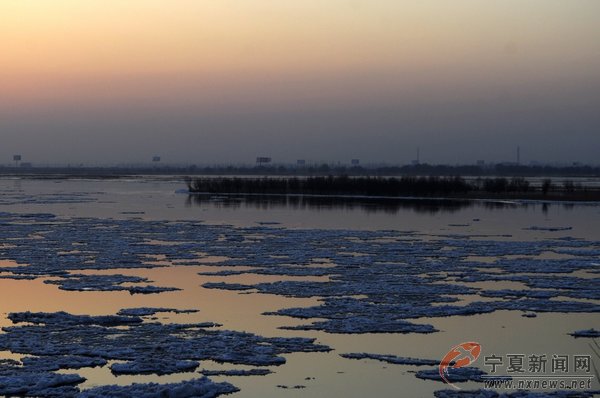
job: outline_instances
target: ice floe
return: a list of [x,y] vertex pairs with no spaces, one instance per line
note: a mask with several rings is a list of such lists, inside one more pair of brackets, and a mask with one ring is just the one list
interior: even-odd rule
[[540,231],[547,231],[551,232],[564,231],[572,230],[574,228],[572,227],[544,227],[536,226],[532,226],[528,228],[524,228],[525,230]]
[[[468,381],[483,382],[487,373],[478,368],[472,367],[464,367],[462,368],[450,368],[449,371],[448,380],[453,383],[467,382]],[[438,381],[445,381],[441,378],[439,369],[430,369],[417,371],[415,374],[416,377],[422,379]]]
[[262,369],[256,368],[254,369],[245,370],[243,369],[217,370],[210,370],[204,369],[200,371],[203,375],[208,376],[261,376],[266,375],[272,373],[272,371],[268,369]]
[[406,357],[402,357],[391,355],[387,355],[367,353],[346,353],[344,354],[340,354],[340,356],[350,359],[371,359],[385,362],[393,364],[403,365],[420,366],[428,366],[437,365],[441,362],[438,360],[425,359]]
[[600,330],[598,330],[591,328],[592,329],[573,331],[575,332],[570,333],[571,336],[578,338],[584,337],[589,338],[596,338],[600,337]]
[[188,309],[184,310],[169,308],[142,307],[135,308],[121,309],[116,315],[131,316],[149,316],[154,315],[157,313],[167,313],[167,312],[179,314],[188,313],[194,313],[199,311],[195,309]]
[[154,383],[140,384],[134,384],[127,386],[103,386],[85,390],[77,396],[83,398],[128,398],[132,397],[141,398],[213,398],[225,394],[229,394],[240,390],[229,383],[216,383],[205,377],[195,379],[179,383],[161,384]]

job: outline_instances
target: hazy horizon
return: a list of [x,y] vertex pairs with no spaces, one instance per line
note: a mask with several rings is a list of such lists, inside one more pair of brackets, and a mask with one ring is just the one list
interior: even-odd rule
[[314,162],[347,162],[356,157],[363,163],[405,164],[416,158],[416,148],[420,146],[422,163],[472,164],[481,159],[490,162],[516,161],[516,147],[521,147],[521,162],[576,162],[597,164],[600,145],[600,23],[600,2],[592,0],[507,0],[499,2],[422,0],[418,2],[345,0],[291,2],[259,0],[206,2],[187,0],[78,1],[74,0],[8,0],[0,3],[0,32],[3,48],[0,58],[0,164],[9,164],[14,153],[33,163],[141,163],[158,154],[165,163],[252,163],[257,156],[269,156],[282,164],[301,159]]

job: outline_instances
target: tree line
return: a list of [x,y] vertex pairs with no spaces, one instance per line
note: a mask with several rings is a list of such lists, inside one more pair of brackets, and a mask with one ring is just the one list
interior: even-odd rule
[[449,177],[430,176],[379,177],[317,176],[304,178],[296,177],[263,177],[259,178],[249,177],[214,177],[188,178],[186,182],[190,192],[197,193],[262,194],[342,195],[383,196],[425,196],[458,195],[473,193],[488,193],[492,194],[513,193],[531,193],[536,192],[544,195],[554,192],[565,192],[570,193],[585,190],[582,186],[566,180],[561,184],[554,184],[551,179],[544,179],[540,186],[534,186],[523,177],[512,177],[480,178],[469,180],[459,176]]

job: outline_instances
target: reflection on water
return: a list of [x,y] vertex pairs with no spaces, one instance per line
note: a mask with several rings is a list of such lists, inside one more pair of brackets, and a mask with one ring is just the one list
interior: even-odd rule
[[[301,209],[318,210],[336,209],[351,210],[359,209],[368,213],[379,212],[394,214],[404,210],[411,210],[417,213],[423,213],[454,212],[474,206],[509,206],[509,204],[497,204],[467,200],[439,199],[388,198],[342,197],[287,195],[240,195],[222,196],[194,194],[187,197],[186,205],[191,206],[211,205],[215,207],[269,209],[286,207],[295,210]],[[510,204],[511,207],[517,204]]]

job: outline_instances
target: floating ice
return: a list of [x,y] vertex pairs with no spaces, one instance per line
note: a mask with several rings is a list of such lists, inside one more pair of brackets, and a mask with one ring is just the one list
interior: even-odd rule
[[43,283],[58,285],[60,290],[75,291],[127,291],[132,294],[146,294],[159,293],[169,291],[176,291],[181,289],[170,287],[158,287],[149,285],[143,286],[138,285],[128,286],[120,286],[123,284],[145,283],[149,282],[146,278],[116,274],[117,275],[88,275],[71,274],[63,275],[60,279],[54,280],[47,280]]
[[[111,326],[123,326],[142,323],[142,319],[138,317],[110,315],[104,316],[74,315],[65,312],[45,313],[22,312],[20,313],[11,313],[7,316],[12,322],[16,324],[25,322],[35,324],[72,326],[85,325],[94,325],[110,327]],[[5,337],[1,335],[0,337]]]
[[152,355],[147,358],[142,357],[126,363],[114,363],[110,368],[112,373],[116,375],[121,375],[128,374],[132,375],[141,374],[154,374],[161,375],[178,373],[183,372],[189,372],[194,371],[199,365],[199,361],[181,360],[164,359],[157,356],[159,355]]
[[[60,374],[52,373],[51,370],[58,370],[57,365],[52,363],[46,358],[25,358],[23,364],[14,360],[0,360],[0,395],[5,396],[29,396],[52,397],[73,396],[79,391],[76,385],[82,383],[87,379],[75,374]],[[71,361],[67,360],[70,365],[65,365],[65,358],[57,358],[57,363],[62,364],[58,368],[75,368],[83,364],[81,358],[70,357]]]
[[388,355],[365,353],[347,353],[345,354],[340,354],[340,356],[350,359],[372,359],[381,361],[393,364],[403,365],[422,366],[428,366],[437,365],[441,362],[438,360],[423,359],[407,357],[400,357],[392,355]]
[[7,396],[25,396],[48,397],[66,397],[75,396],[79,390],[75,386],[87,380],[79,375],[71,374],[39,373],[29,373],[25,371],[16,371],[12,373],[0,370],[0,395]]
[[85,356],[68,355],[66,356],[52,356],[30,357],[25,357],[20,360],[25,368],[35,368],[36,370],[55,371],[62,369],[77,369],[89,367],[100,367],[104,366],[108,363],[105,359],[97,357]]
[[[288,327],[282,327],[282,329],[297,330],[322,330],[331,333],[349,334],[364,333],[432,333],[438,331],[433,326],[416,324],[400,319],[386,319],[386,317],[362,317],[349,315],[346,319],[333,319],[326,321],[315,322],[309,325],[303,325]],[[328,315],[323,316],[328,318]]]
[[254,286],[248,285],[238,284],[232,283],[212,282],[210,283],[206,283],[202,285],[204,288],[213,289],[240,290],[250,290],[255,288]]
[[584,337],[589,338],[595,338],[600,337],[600,331],[592,328],[591,329],[575,331],[576,332],[568,333],[572,336],[578,338]]
[[521,315],[522,317],[531,318],[536,318],[537,316],[537,314],[532,312],[526,312]]
[[154,315],[157,313],[162,313],[169,312],[178,314],[187,313],[193,313],[198,312],[198,310],[192,309],[182,310],[178,309],[166,308],[142,307],[138,308],[132,308],[124,309],[120,310],[117,314],[127,316],[147,316]]
[[547,231],[551,232],[564,231],[572,230],[574,228],[572,227],[544,227],[536,226],[532,226],[528,228],[524,228],[525,230],[540,231]]
[[[63,219],[50,214],[21,214],[0,213],[0,240],[11,244],[0,246],[0,258],[17,264],[2,267],[1,278],[30,279],[38,278],[66,290],[89,291],[128,291],[132,293],[158,293],[176,288],[149,285],[151,280],[119,274],[116,270],[160,267],[170,263],[179,266],[203,265],[202,257],[215,257],[221,260],[211,263],[214,275],[226,276],[244,273],[286,277],[295,276],[294,280],[249,284],[227,283],[226,279],[204,284],[208,288],[297,297],[316,297],[320,302],[310,307],[280,309],[270,313],[304,319],[307,323],[287,329],[318,330],[334,333],[429,333],[437,331],[425,318],[463,316],[507,310],[529,314],[545,312],[600,312],[600,278],[582,278],[573,273],[599,273],[600,242],[569,237],[536,239],[528,242],[516,241],[503,236],[463,235],[423,235],[408,231],[294,230],[260,225],[243,229],[224,225],[213,226],[191,221],[177,222],[83,218]],[[211,329],[212,323],[184,325],[149,323],[147,317],[166,309],[142,308],[124,310],[117,315],[98,317],[60,313],[11,313],[10,319],[28,324],[9,327],[0,336],[0,349],[40,358],[72,358],[72,366],[82,357],[111,361],[113,371],[166,374],[192,368],[199,361],[206,360],[256,366],[283,364],[285,352],[328,350],[309,339],[271,339],[244,333]],[[521,286],[497,290],[483,289],[471,282],[509,282]],[[569,254],[568,258],[546,259],[540,256],[547,252]],[[492,258],[492,262],[471,260],[478,257]],[[35,373],[43,374],[39,358],[37,368]],[[13,372],[26,374],[25,366]],[[93,270],[101,270],[103,275],[95,275]],[[150,262],[158,256],[161,262]]]
[[83,398],[128,398],[132,397],[141,398],[213,398],[223,394],[229,394],[240,390],[229,383],[216,383],[203,376],[202,378],[185,381],[180,383],[162,384],[151,383],[145,384],[133,384],[129,386],[106,386],[98,387],[83,391],[78,397]]
[[[485,378],[484,377],[487,373],[475,367],[464,367],[462,368],[449,368],[448,380],[453,383],[466,382],[468,381],[483,382]],[[425,370],[416,371],[415,376],[422,379],[438,381],[443,381],[440,375],[439,369],[429,369]]]
[[[567,274],[577,271],[598,272],[595,252],[600,251],[600,242],[570,239],[539,240],[528,242],[453,235],[434,237],[400,231],[292,230],[262,226],[243,228],[205,225],[197,222],[169,222],[137,220],[59,219],[50,214],[13,215],[4,212],[0,217],[0,239],[10,240],[13,245],[0,248],[0,258],[9,259],[21,265],[2,267],[2,278],[40,278],[65,290],[88,291],[123,291],[146,294],[176,290],[176,287],[151,286],[148,279],[133,276],[81,274],[79,270],[104,270],[130,268],[146,268],[162,266],[147,260],[153,256],[163,256],[165,261],[183,266],[203,264],[196,253],[223,259],[210,265],[217,269],[213,274],[224,276],[242,273],[304,277],[329,277],[327,282],[305,281],[287,281],[249,285],[220,282],[205,283],[206,288],[252,291],[296,297],[314,297],[325,298],[320,306],[300,309],[282,309],[276,314],[304,318],[323,318],[317,322],[296,328],[346,333],[389,332],[434,332],[433,326],[410,323],[411,318],[466,315],[504,310],[533,311],[598,312],[600,308],[597,304],[553,299],[565,298],[597,300],[600,296],[599,280],[565,276],[557,279],[553,274]],[[495,291],[469,287],[465,283],[481,281],[506,281],[523,283],[528,289]],[[548,260],[533,257],[549,251],[577,251],[575,258]],[[461,295],[476,295],[499,299],[462,305],[439,305],[458,301]],[[497,258],[493,263],[465,260],[477,256]],[[240,272],[230,267],[245,267]],[[518,254],[524,258],[506,258]],[[219,265],[230,268],[218,271]],[[328,266],[317,266],[325,260]],[[31,239],[34,233],[42,238]],[[485,272],[492,267],[496,272]]]
[[256,369],[244,370],[237,369],[227,370],[208,370],[204,369],[199,372],[206,376],[261,376],[273,373],[268,369],[262,369],[254,368]]
[[[60,369],[74,369],[107,365],[107,361],[114,361],[110,368],[114,374],[153,374],[162,375],[194,371],[202,360],[254,366],[272,366],[286,363],[283,354],[295,352],[311,352],[330,351],[327,346],[316,344],[313,338],[267,338],[248,333],[224,330],[209,330],[213,323],[180,324],[144,323],[138,315],[165,310],[153,308],[123,309],[119,314],[137,314],[132,316],[120,315],[106,315],[100,316],[74,315],[63,312],[51,313],[12,313],[7,316],[17,325],[3,328],[4,333],[0,334],[0,350],[27,355],[22,365],[15,361],[0,362],[0,376],[22,380],[18,385],[0,378],[0,386],[6,386],[6,395],[19,385],[25,386],[37,396],[67,396],[75,394],[78,390],[71,385],[80,383],[84,380],[76,375],[55,375],[48,372]],[[137,387],[152,390],[156,387],[140,386],[130,389],[129,396],[137,396]],[[30,385],[33,378],[47,379],[48,384]],[[111,393],[105,389],[94,389],[96,394]],[[119,387],[120,393],[125,394],[125,387]],[[56,386],[59,390],[52,390]]]

